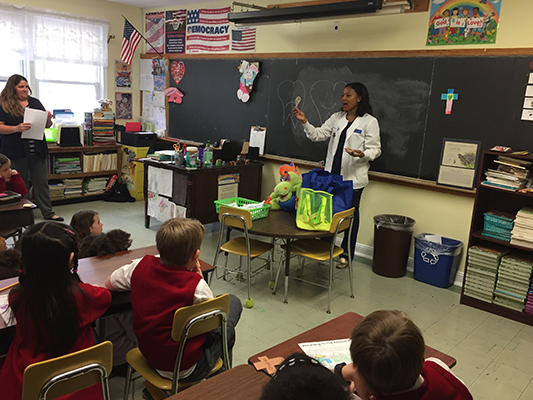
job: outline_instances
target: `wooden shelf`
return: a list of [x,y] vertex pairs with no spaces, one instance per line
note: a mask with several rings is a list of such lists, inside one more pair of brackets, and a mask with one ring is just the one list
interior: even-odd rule
[[[53,180],[74,179],[79,178],[86,179],[116,175],[120,178],[120,172],[119,168],[121,164],[121,144],[102,146],[84,146],[62,147],[53,144],[48,146],[49,152],[52,155],[57,155],[70,154],[80,158],[80,164],[83,171],[83,155],[88,154],[113,153],[117,153],[117,169],[105,171],[83,172],[78,173],[56,174],[48,174],[48,179]],[[100,199],[103,197],[103,193],[85,193],[84,188],[81,196],[72,196],[56,198],[52,199],[53,204],[59,204],[82,201],[87,201]]]
[[[482,185],[485,175],[485,171],[489,168],[495,169],[497,165],[494,160],[501,156],[516,158],[533,162],[533,156],[516,156],[505,153],[484,151],[482,155],[477,180],[477,187],[471,224],[469,240],[469,247],[476,245],[509,250],[511,254],[533,259],[533,249],[521,246],[514,245],[506,241],[482,235],[484,219],[484,213],[494,210],[514,215],[524,207],[533,207],[533,193],[523,193]],[[464,293],[464,287],[468,271],[468,262],[466,264],[460,303],[467,305],[504,317],[533,326],[533,315],[520,312],[495,304],[485,302],[472,297]]]

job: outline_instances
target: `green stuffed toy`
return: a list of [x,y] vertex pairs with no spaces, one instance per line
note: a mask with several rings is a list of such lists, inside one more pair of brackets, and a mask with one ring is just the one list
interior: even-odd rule
[[265,202],[270,205],[272,210],[296,211],[302,181],[298,173],[298,168],[291,163],[290,165],[284,165],[280,166],[281,182],[275,186],[274,190]]

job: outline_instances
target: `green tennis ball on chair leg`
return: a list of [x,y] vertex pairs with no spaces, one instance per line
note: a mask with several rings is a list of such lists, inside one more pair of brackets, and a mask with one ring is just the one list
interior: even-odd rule
[[269,281],[269,284],[268,285],[270,289],[274,289],[275,285],[275,281]]
[[253,308],[254,304],[254,300],[250,298],[246,299],[244,304],[246,308]]

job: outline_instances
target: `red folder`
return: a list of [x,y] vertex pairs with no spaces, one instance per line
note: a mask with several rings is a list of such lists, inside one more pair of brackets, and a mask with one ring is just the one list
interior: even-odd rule
[[141,123],[139,122],[126,122],[125,131],[128,132],[140,132],[141,130]]

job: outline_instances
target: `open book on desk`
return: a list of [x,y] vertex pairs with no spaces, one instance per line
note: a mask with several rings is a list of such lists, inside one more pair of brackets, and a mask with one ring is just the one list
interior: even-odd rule
[[343,362],[347,364],[351,362],[351,358],[349,349],[351,341],[350,339],[338,339],[340,340],[335,340],[314,342],[300,343],[299,346],[305,354],[313,358],[332,371],[336,365]]

